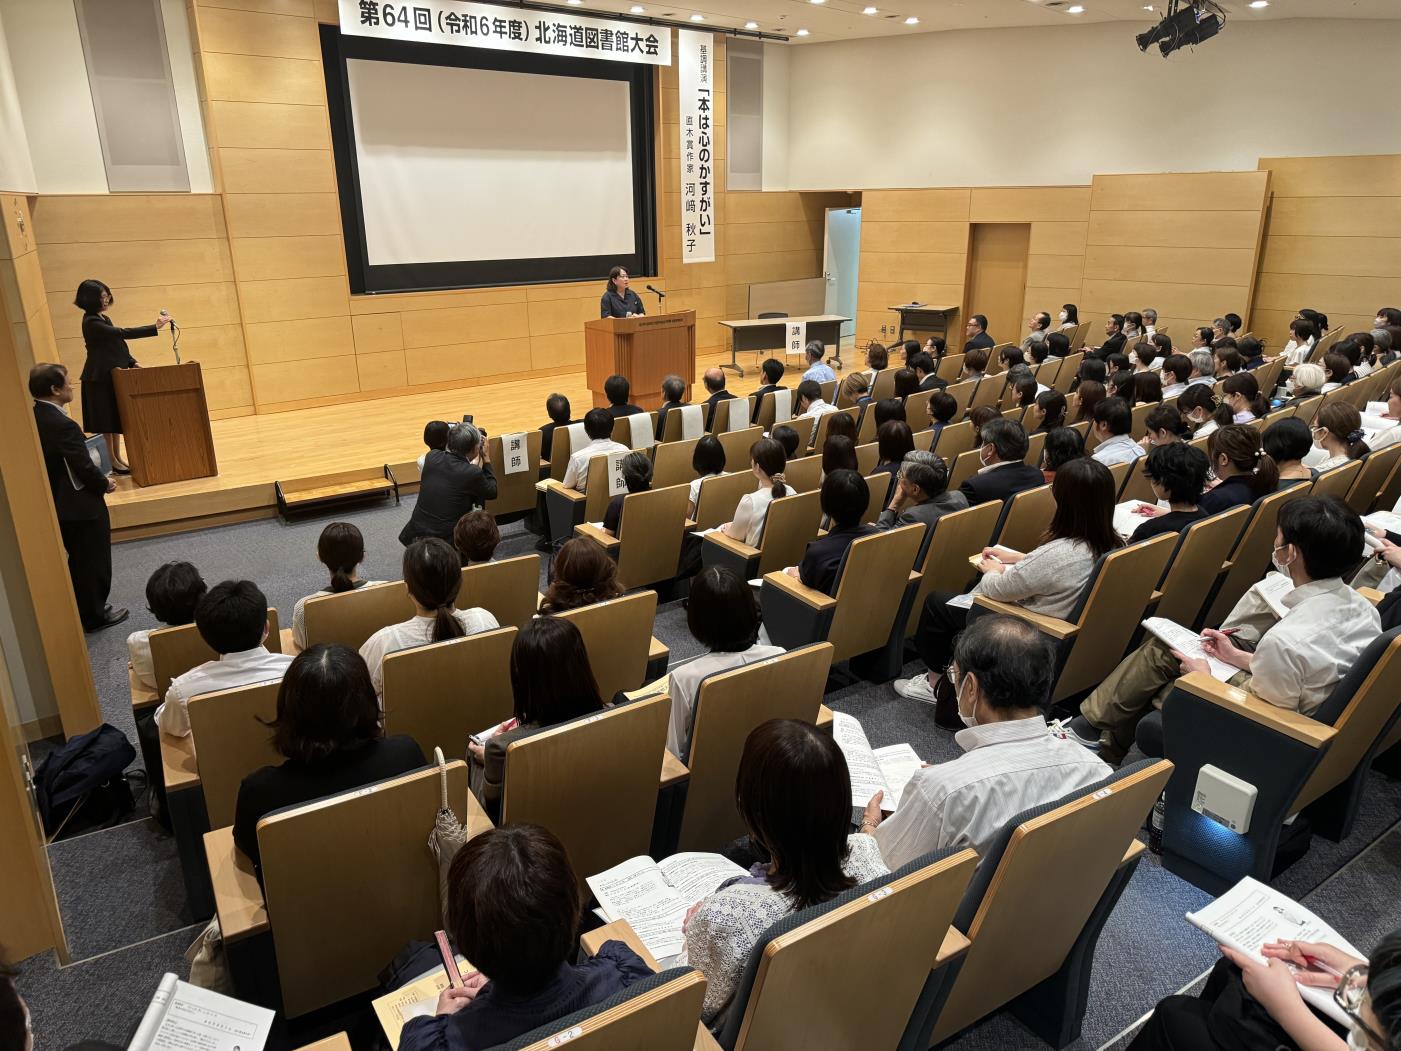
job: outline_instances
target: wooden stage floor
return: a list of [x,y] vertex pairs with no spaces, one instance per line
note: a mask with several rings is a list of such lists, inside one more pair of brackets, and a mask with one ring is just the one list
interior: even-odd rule
[[[543,404],[549,394],[557,391],[569,397],[577,419],[591,402],[582,369],[545,379],[524,380],[214,421],[212,428],[220,472],[216,477],[137,488],[129,477],[118,477],[118,490],[108,497],[114,539],[122,540],[275,515],[274,481],[389,465],[402,486],[412,490],[418,479],[416,460],[423,453],[422,426],[431,419],[458,420],[468,412],[493,435],[536,428],[548,420]],[[726,370],[727,388],[737,394],[749,394],[761,384],[754,354],[739,358],[746,374],[743,379]],[[699,356],[693,397],[704,397],[699,376],[705,369],[729,360],[729,354]]]

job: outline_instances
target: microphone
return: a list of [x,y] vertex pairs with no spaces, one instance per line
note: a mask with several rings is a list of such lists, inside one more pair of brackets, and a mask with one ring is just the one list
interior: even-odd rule
[[649,291],[657,295],[660,301],[666,299],[665,294],[654,288],[652,285],[649,284],[644,287]]
[[[178,347],[178,328],[173,320],[172,318],[169,322],[171,330],[172,348],[177,365],[182,364]],[[170,318],[168,311],[164,307],[159,310],[160,316]]]

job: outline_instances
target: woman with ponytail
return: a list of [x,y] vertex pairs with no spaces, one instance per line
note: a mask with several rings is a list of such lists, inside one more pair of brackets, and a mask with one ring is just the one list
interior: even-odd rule
[[1198,438],[1212,435],[1222,425],[1231,423],[1231,412],[1219,404],[1208,384],[1190,384],[1179,397],[1177,406],[1180,413],[1193,429],[1192,438]]
[[1314,423],[1312,434],[1315,444],[1314,450],[1303,462],[1314,469],[1320,474],[1366,455],[1370,450],[1366,442],[1359,412],[1354,406],[1340,401],[1323,406]]
[[306,649],[308,645],[305,629],[305,603],[311,598],[327,594],[338,594],[379,582],[361,580],[358,575],[358,568],[365,556],[363,537],[357,526],[347,522],[332,522],[324,528],[318,540],[317,557],[331,574],[330,584],[316,593],[299,599],[294,606],[292,627],[295,646],[298,651]]
[[1240,424],[1247,424],[1266,415],[1269,410],[1268,401],[1260,390],[1258,382],[1254,375],[1249,372],[1238,372],[1228,377],[1223,384],[1222,402],[1231,415],[1229,423]]
[[726,535],[751,547],[758,547],[771,502],[788,494],[782,473],[786,465],[786,457],[782,444],[771,438],[761,438],[752,445],[750,451],[752,471],[758,482],[757,490],[741,498],[733,520],[717,528]]
[[1207,514],[1213,515],[1240,505],[1253,503],[1257,499],[1276,491],[1279,480],[1278,465],[1263,449],[1261,437],[1253,426],[1229,424],[1213,432],[1208,443],[1208,456],[1218,483],[1203,495],[1197,506]]
[[369,638],[359,651],[370,671],[374,688],[382,707],[384,698],[383,661],[387,654],[400,650],[448,640],[499,628],[499,623],[488,610],[476,607],[458,611],[455,603],[461,584],[462,567],[459,555],[451,545],[437,538],[421,538],[408,545],[403,558],[404,581],[416,615],[404,622],[382,628]]

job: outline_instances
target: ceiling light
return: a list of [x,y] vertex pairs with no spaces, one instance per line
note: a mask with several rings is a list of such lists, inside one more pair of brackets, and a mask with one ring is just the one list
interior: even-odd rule
[[1084,12],[1085,8],[1081,5],[1073,5],[1067,8],[1068,13],[1073,14],[1079,14]]
[[1262,9],[1269,6],[1269,0],[1251,0],[1248,6],[1253,9]]
[[822,4],[826,2],[826,0],[809,0],[809,2],[813,4],[818,5]]
[[757,30],[759,27],[759,23],[752,21],[748,21],[750,22],[746,22],[744,28],[750,30]]
[[1150,12],[1154,10],[1154,4],[1147,4],[1143,5],[1143,9]]
[[583,0],[566,0],[567,4],[571,6],[580,6],[583,4]]
[[801,28],[796,31],[796,36],[805,37],[809,35],[809,31],[805,28]]
[[904,24],[909,25],[915,25],[919,24],[919,18],[914,16],[910,16],[904,20]]
[[862,10],[863,15],[873,15],[878,13],[878,8],[871,6],[867,6]]
[[645,13],[645,8],[640,5],[633,5],[630,9],[630,13],[635,14],[641,14]]
[[697,13],[690,16],[690,21],[695,22],[703,22],[705,17],[701,14]]

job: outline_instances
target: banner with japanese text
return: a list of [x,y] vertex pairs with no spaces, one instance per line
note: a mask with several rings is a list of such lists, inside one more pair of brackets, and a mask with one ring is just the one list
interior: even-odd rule
[[678,58],[682,259],[682,263],[705,263],[715,261],[715,214],[714,41],[711,33],[682,30],[678,32]]
[[415,0],[405,3],[370,0],[339,0],[341,33],[351,35],[414,42],[469,46],[490,49],[658,65],[671,65],[670,31],[664,28],[620,20],[610,20],[564,13],[450,0]]

